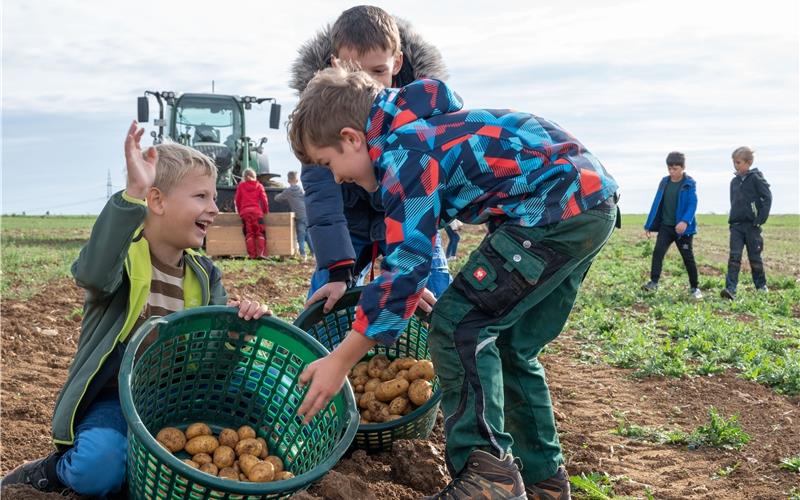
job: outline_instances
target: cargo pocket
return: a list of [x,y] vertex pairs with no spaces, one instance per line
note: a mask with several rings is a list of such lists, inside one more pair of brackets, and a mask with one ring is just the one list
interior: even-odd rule
[[525,235],[525,228],[513,228],[504,225],[486,238],[471,256],[451,285],[460,292],[485,313],[498,317],[506,314],[518,303],[566,262],[570,258],[560,254]]

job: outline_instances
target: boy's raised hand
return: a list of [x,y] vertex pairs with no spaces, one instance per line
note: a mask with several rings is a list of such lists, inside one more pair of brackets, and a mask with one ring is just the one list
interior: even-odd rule
[[262,304],[257,301],[251,301],[247,299],[235,300],[229,300],[227,304],[230,307],[237,307],[239,310],[238,316],[246,320],[257,319],[261,318],[263,316],[272,316],[272,312],[266,304]]
[[140,199],[145,199],[148,191],[155,181],[157,154],[155,148],[149,148],[144,156],[140,146],[140,141],[145,129],[139,129],[136,121],[133,121],[128,131],[125,142],[125,152],[127,175],[126,191],[129,196]]

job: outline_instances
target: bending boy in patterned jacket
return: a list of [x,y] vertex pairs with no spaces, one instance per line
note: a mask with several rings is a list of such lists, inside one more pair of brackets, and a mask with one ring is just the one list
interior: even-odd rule
[[[308,230],[318,266],[311,279],[307,303],[325,300],[324,311],[329,311],[355,280],[372,268],[372,261],[378,255],[386,255],[384,209],[378,194],[366,192],[356,184],[337,185],[328,169],[306,164],[301,172],[308,218]],[[383,85],[400,87],[420,78],[447,79],[447,71],[438,50],[422,38],[407,21],[395,18],[381,8],[361,4],[344,11],[332,26],[325,28],[300,48],[298,57],[292,67],[291,87],[301,93],[315,73],[343,61],[355,63]],[[430,291],[423,294],[421,306],[426,312],[451,282],[441,239],[437,237],[433,264],[427,286]]]
[[[395,343],[415,309],[428,275],[436,230],[455,218],[471,224],[489,223],[490,232],[434,307],[428,344],[443,391],[447,464],[454,479],[436,498],[569,498],[569,488],[543,368],[536,358],[543,347],[560,333],[576,298],[577,291],[592,262],[609,237],[616,218],[615,181],[579,141],[552,122],[532,115],[504,110],[463,110],[461,99],[439,80],[420,80],[400,89],[384,89],[364,73],[335,67],[318,73],[303,93],[290,119],[289,139],[298,159],[328,167],[338,182],[356,183],[369,192],[379,192],[386,212],[387,252],[380,277],[364,289],[351,333],[329,356],[308,366],[300,380],[311,385],[298,412],[309,420],[342,386],[348,370],[377,343]],[[522,476],[511,454],[523,463]]]

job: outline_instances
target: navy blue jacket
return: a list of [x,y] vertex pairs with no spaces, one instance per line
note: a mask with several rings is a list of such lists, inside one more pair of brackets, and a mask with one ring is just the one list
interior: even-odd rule
[[[697,206],[696,183],[690,176],[684,174],[679,193],[676,212],[676,223],[683,222],[687,222],[687,230],[683,233],[686,237],[697,233],[695,213]],[[643,229],[650,231],[658,231],[661,224],[661,212],[663,195],[668,182],[670,182],[669,176],[665,176],[660,183],[647,219]]]
[[[349,281],[353,274],[354,266],[361,256],[355,255],[351,238],[363,241],[383,242],[385,238],[384,211],[379,193],[370,194],[357,185],[345,183],[337,185],[329,169],[313,165],[303,165],[301,173],[301,179],[305,192],[305,201],[308,220],[308,232],[313,246],[318,269],[329,269],[331,281]],[[393,84],[398,87],[406,85],[417,79],[428,77],[444,80],[448,77],[439,50],[423,40],[407,21],[395,17],[399,29],[404,60],[401,70],[395,77]],[[329,25],[299,49],[297,59],[292,65],[290,86],[299,92],[303,91],[316,72],[330,66],[330,57],[333,51]],[[372,249],[368,244],[363,251],[368,252]]]

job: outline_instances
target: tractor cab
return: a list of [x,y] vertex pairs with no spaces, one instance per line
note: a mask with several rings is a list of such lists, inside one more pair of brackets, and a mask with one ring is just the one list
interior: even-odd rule
[[170,91],[145,91],[145,96],[138,98],[138,122],[149,123],[149,96],[154,96],[159,107],[159,116],[152,122],[159,130],[151,132],[154,144],[162,143],[165,136],[175,142],[194,148],[211,158],[218,167],[217,187],[219,208],[223,211],[233,211],[233,193],[246,168],[253,168],[262,184],[277,175],[269,173],[269,163],[263,151],[267,138],[263,136],[257,143],[247,135],[245,123],[245,111],[252,109],[252,105],[271,101],[269,127],[273,129],[279,129],[281,107],[274,98],[262,98],[216,94],[187,93],[178,95]]

